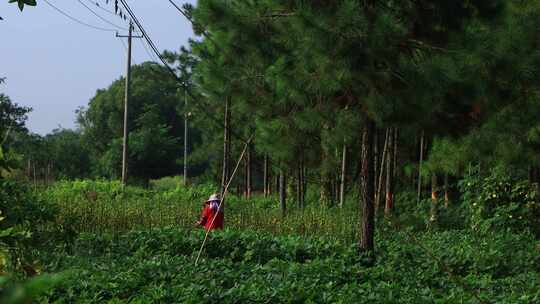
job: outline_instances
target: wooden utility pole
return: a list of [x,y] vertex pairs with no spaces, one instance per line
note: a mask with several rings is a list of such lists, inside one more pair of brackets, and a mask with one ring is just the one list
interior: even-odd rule
[[132,42],[132,38],[142,38],[142,36],[133,36],[133,25],[130,21],[129,27],[129,31],[128,36],[123,36],[116,33],[116,37],[121,38],[128,37],[127,61],[127,65],[125,81],[124,119],[123,130],[123,140],[122,163],[122,185],[126,185],[128,177],[128,138],[129,134],[128,125],[128,109],[130,93],[131,69],[131,58]]

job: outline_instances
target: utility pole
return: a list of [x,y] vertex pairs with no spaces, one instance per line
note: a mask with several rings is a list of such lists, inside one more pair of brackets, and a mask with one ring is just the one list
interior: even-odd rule
[[116,33],[116,37],[121,38],[128,37],[127,62],[127,67],[125,81],[125,90],[124,113],[123,136],[122,166],[122,185],[125,186],[127,182],[128,176],[128,138],[129,134],[128,125],[128,109],[130,93],[131,69],[131,62],[132,38],[142,38],[142,36],[133,36],[133,25],[130,21],[129,27],[129,31],[128,36],[123,36]]
[[184,99],[185,103],[184,114],[185,118],[184,125],[184,186],[187,186],[187,177],[188,171],[187,167],[188,147],[188,115],[189,117],[188,109],[187,90],[187,86],[186,86],[184,94]]

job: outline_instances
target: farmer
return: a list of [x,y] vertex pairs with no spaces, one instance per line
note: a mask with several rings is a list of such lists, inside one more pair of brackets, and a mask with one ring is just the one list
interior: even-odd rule
[[216,193],[211,195],[208,200],[204,204],[201,219],[197,223],[197,225],[202,226],[207,230],[223,229],[224,215],[223,208],[222,204],[220,207],[220,195]]

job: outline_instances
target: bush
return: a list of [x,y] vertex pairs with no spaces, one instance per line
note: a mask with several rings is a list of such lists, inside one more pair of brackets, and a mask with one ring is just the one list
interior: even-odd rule
[[20,182],[4,179],[0,179],[0,211],[6,219],[0,224],[0,228],[3,228],[15,226],[22,226],[29,227],[38,226],[53,219],[55,211],[50,204],[48,204],[38,198],[27,185]]
[[49,222],[53,220],[56,210],[50,205],[37,198],[26,185],[12,180],[0,179],[0,274],[10,273],[16,276],[34,273],[32,251],[34,247],[39,241],[42,236],[40,229],[46,226]]
[[463,201],[469,208],[469,218],[471,227],[477,231],[486,231],[494,228],[503,229],[512,229],[516,231],[521,231],[528,228],[540,237],[540,197],[535,185],[530,184],[528,181],[519,180],[501,169],[494,169],[487,177],[483,178],[477,175],[472,175],[465,178],[459,183]]

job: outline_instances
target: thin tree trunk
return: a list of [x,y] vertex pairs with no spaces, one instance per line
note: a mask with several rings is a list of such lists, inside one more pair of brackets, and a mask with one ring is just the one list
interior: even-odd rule
[[388,138],[390,144],[389,147],[387,156],[386,185],[385,215],[390,215],[393,211],[393,202],[394,180],[394,166],[395,142],[394,138],[396,129],[390,128]]
[[[286,175],[283,168],[280,168],[279,173],[279,199],[282,213],[282,217],[286,215],[286,201],[287,191],[286,187],[287,187],[286,179]],[[283,165],[284,164],[280,165],[283,166]]]
[[375,128],[374,133],[374,143],[373,145],[374,153],[373,157],[374,161],[374,194],[374,198],[375,208],[377,208],[377,194],[378,184],[379,168],[379,150],[380,152],[379,143],[379,132],[378,128]]
[[321,205],[327,207],[331,206],[332,194],[332,183],[328,169],[328,161],[329,157],[328,152],[323,146],[322,157],[320,175],[320,180],[321,184],[320,189],[320,196],[319,200]]
[[26,173],[28,181],[29,180],[31,180],[31,165],[32,163],[30,159],[28,159],[27,162],[27,168]]
[[280,186],[280,174],[279,172],[275,175],[274,180],[275,190],[279,196]]
[[224,143],[222,171],[222,179],[221,184],[222,188],[221,192],[223,197],[224,195],[225,187],[229,180],[230,174],[229,162],[230,156],[230,115],[230,101],[228,96],[225,101],[224,124]]
[[47,164],[45,170],[45,186],[47,187],[49,186],[49,182],[50,166],[50,162],[47,162]]
[[444,197],[445,207],[448,207],[450,199],[449,198],[449,193],[448,178],[448,173],[445,173],[444,178]]
[[269,170],[268,156],[266,153],[264,156],[263,181],[263,191],[265,199],[269,194]]
[[399,133],[399,129],[396,127],[395,126],[393,137],[394,141],[393,146],[394,144],[393,151],[393,175],[395,181],[397,178],[397,170],[398,150],[398,145]]
[[306,202],[305,198],[306,198],[307,185],[307,181],[306,177],[307,173],[307,169],[305,163],[305,158],[303,155],[302,160],[302,172],[301,170],[302,176],[302,208],[305,208]]
[[302,168],[301,165],[301,161],[299,161],[296,172],[296,198],[298,206],[298,208],[302,209],[302,187],[301,172]]
[[419,165],[418,176],[417,195],[417,201],[420,202],[421,196],[422,181],[422,177],[421,175],[424,153],[424,130],[421,131],[420,145],[420,149],[419,154],[420,152]]
[[360,228],[361,233],[359,245],[359,249],[360,253],[365,252],[373,252],[374,248],[374,183],[375,185],[373,150],[375,124],[372,120],[368,120],[363,131],[362,138],[362,157],[361,155],[362,167],[361,173],[362,219]]
[[339,203],[339,205],[340,209],[344,206],[345,196],[346,176],[347,168],[347,146],[344,142],[342,153],[341,175],[340,182]]
[[375,197],[375,211],[376,213],[379,209],[380,203],[380,199],[382,195],[383,173],[385,172],[384,167],[385,169],[385,163],[387,162],[387,158],[386,156],[389,145],[389,134],[390,130],[389,127],[386,131],[384,144],[383,151],[381,158],[379,173]]
[[251,144],[248,144],[248,146],[246,152],[246,197],[247,199],[251,199],[252,191],[252,181],[251,162]]
[[436,174],[432,172],[431,179],[431,200],[430,217],[429,221],[431,225],[432,224],[435,223],[437,219],[437,211],[438,191],[438,179]]

